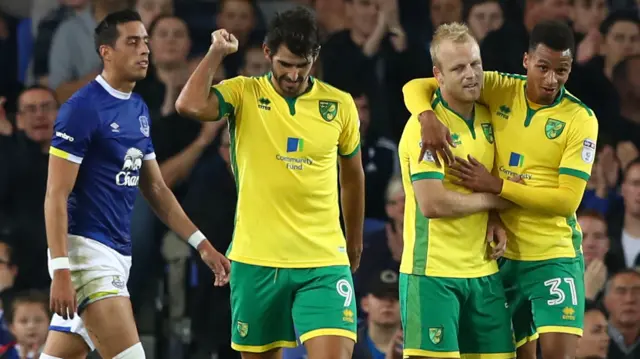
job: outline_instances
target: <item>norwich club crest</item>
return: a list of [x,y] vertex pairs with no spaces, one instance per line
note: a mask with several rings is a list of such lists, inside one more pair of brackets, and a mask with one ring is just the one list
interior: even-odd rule
[[548,139],[554,139],[560,136],[562,133],[566,125],[566,123],[562,121],[551,118],[549,118],[546,123],[545,128],[545,134]]
[[434,344],[438,344],[441,342],[443,334],[443,328],[429,328],[429,337],[432,343]]
[[493,144],[494,142],[494,135],[492,125],[488,123],[484,123],[482,124],[481,125],[482,129],[485,136],[485,137],[490,144]]
[[330,122],[334,120],[337,114],[338,108],[338,103],[334,101],[319,100],[319,111],[322,117],[325,121]]
[[248,329],[248,324],[243,322],[238,321],[237,324],[237,330],[240,336],[244,338],[245,337],[247,336],[249,328]]

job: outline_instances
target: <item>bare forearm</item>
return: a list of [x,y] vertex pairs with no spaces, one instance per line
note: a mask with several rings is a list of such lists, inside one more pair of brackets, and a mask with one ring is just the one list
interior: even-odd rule
[[67,197],[61,194],[53,194],[47,193],[44,202],[45,220],[47,243],[52,258],[67,257],[68,253],[67,243],[68,227]]
[[422,199],[424,204],[421,207],[425,216],[430,218],[453,217],[460,217],[480,212],[487,211],[494,208],[497,200],[496,196],[485,193],[477,193],[465,194],[446,190],[438,199],[433,197]]
[[217,103],[215,95],[211,93],[211,88],[213,84],[214,75],[220,66],[224,57],[223,55],[215,51],[210,50],[205,56],[187,82],[183,88],[176,102],[176,109],[179,114],[203,121],[210,121],[217,120],[219,115],[217,106],[212,106],[213,102]]
[[193,223],[187,216],[170,189],[165,186],[152,186],[152,188],[141,190],[150,206],[159,219],[172,231],[176,233],[181,238],[185,240],[189,238],[193,233],[197,231],[197,227]]
[[[363,236],[364,212],[364,173],[360,175],[356,174],[349,176],[346,174],[340,174],[341,194],[341,200],[343,216],[347,241],[361,240]],[[347,243],[358,246],[362,243]]]
[[180,153],[163,162],[160,166],[162,176],[166,184],[169,188],[173,188],[177,184],[185,179],[191,172],[196,162],[200,157],[207,145],[196,140]]

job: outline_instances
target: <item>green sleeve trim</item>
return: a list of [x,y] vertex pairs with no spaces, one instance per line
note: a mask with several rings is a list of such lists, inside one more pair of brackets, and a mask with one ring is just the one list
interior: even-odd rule
[[356,148],[350,153],[345,155],[341,154],[340,155],[341,157],[349,159],[356,155],[359,151],[361,146],[359,143]]
[[219,110],[217,121],[223,118],[227,115],[231,115],[230,110],[234,107],[232,106],[226,102],[222,94],[219,90],[212,86],[212,90],[218,99],[219,105],[218,112]]
[[431,172],[424,172],[416,173],[411,175],[411,181],[413,182],[426,179],[432,179],[443,180],[444,178],[444,174],[439,172],[433,171],[429,171]]
[[564,175],[568,175],[576,177],[584,180],[587,181],[589,180],[590,176],[588,173],[578,170],[569,168],[567,168],[561,167],[563,168],[559,168],[559,174]]

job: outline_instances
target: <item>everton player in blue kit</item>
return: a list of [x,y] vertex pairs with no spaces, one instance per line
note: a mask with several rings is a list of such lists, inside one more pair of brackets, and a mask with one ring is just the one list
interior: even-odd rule
[[51,308],[55,313],[41,359],[63,358],[67,359],[84,358],[95,347],[103,358],[142,359],[145,355],[139,340],[126,286],[131,262],[130,219],[138,186],[160,219],[172,230],[197,249],[205,263],[215,272],[215,285],[226,285],[230,268],[229,262],[221,253],[217,252],[188,218],[162,179],[150,137],[151,125],[147,106],[139,96],[131,93],[136,81],[145,77],[149,60],[148,36],[138,14],[130,10],[108,15],[95,29],[96,46],[104,65],[103,73],[71,97],[60,109],[51,145],[45,211],[47,236],[50,253],[49,268],[52,275]]

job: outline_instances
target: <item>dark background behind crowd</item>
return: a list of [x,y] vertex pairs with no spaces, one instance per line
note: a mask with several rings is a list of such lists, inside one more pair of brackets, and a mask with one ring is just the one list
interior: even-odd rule
[[[353,95],[360,115],[363,163],[366,176],[366,233],[362,265],[355,277],[362,326],[354,358],[391,358],[400,323],[397,284],[402,245],[404,193],[398,175],[397,141],[409,115],[402,102],[402,86],[411,78],[431,76],[432,64],[428,54],[431,34],[438,25],[454,21],[465,21],[481,45],[484,69],[523,74],[522,59],[532,27],[545,18],[567,21],[575,31],[577,46],[572,74],[566,87],[596,112],[600,128],[597,157],[578,218],[584,233],[586,295],[590,300],[585,319],[584,337],[579,341],[578,358],[640,358],[640,232],[640,1],[628,0],[218,0],[3,0],[0,6],[0,295],[4,311],[0,342],[0,356],[12,345],[38,345],[44,342],[49,314],[46,307],[49,279],[46,267],[46,241],[43,210],[49,145],[58,106],[99,73],[102,67],[93,42],[93,29],[106,14],[129,6],[138,10],[149,32],[152,65],[147,77],[134,88],[147,101],[153,120],[152,135],[163,176],[186,210],[218,250],[225,251],[231,241],[237,193],[229,166],[229,136],[223,124],[201,124],[177,115],[173,105],[181,89],[210,44],[210,31],[224,27],[239,39],[240,51],[226,58],[215,82],[238,75],[259,76],[271,69],[260,48],[268,21],[279,11],[302,5],[315,11],[325,41],[312,75]],[[136,201],[132,223],[133,263],[129,286],[140,333],[148,358],[239,358],[230,348],[229,287],[213,288],[212,275],[185,244],[159,222],[143,200]],[[286,351],[286,358],[304,358],[303,348]]]

